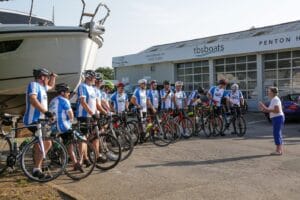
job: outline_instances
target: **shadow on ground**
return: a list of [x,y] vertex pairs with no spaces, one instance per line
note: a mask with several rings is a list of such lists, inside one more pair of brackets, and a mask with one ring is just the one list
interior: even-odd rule
[[256,159],[264,157],[268,157],[271,155],[267,154],[263,155],[258,155],[244,156],[228,158],[216,159],[212,160],[194,161],[180,161],[170,162],[159,164],[138,165],[137,164],[136,168],[147,168],[163,166],[164,167],[171,167],[182,166],[186,166],[205,165],[216,164],[220,163],[233,162],[243,160]]

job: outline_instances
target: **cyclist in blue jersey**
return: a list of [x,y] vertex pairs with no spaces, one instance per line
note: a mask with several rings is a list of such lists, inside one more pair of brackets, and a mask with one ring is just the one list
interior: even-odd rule
[[103,89],[101,95],[102,93],[102,98],[101,102],[102,106],[107,112],[111,112],[110,101],[110,94],[113,90],[114,89],[114,85],[111,81],[107,80],[105,80],[103,85]]
[[157,89],[157,82],[156,80],[152,80],[150,83],[150,88],[151,89],[147,90],[147,98],[148,98],[155,109],[158,110],[160,99],[159,93]]
[[205,93],[204,89],[200,86],[199,86],[197,90],[195,90],[189,95],[187,104],[189,105],[187,106],[196,106],[198,104],[208,104],[209,99],[208,98]]
[[[70,95],[70,89],[68,85],[64,83],[60,83],[55,86],[55,90],[57,91],[57,96],[51,100],[50,104],[49,105],[49,110],[53,113],[55,113],[56,119],[56,127],[58,132],[63,134],[60,135],[62,139],[64,144],[68,144],[67,143],[72,137],[72,124],[74,117],[74,116],[69,99]],[[73,163],[74,169],[83,172],[82,166],[81,165],[83,157],[78,162],[74,154],[73,145],[69,145],[67,150],[70,157]]]
[[[156,110],[152,105],[150,101],[147,97],[147,93],[146,88],[147,80],[145,79],[141,79],[138,81],[139,87],[134,92],[132,97],[131,98],[131,103],[134,105],[138,112],[137,118],[138,118],[139,123],[143,124],[143,129],[146,129],[144,128],[147,115],[147,108],[151,109],[154,114],[156,111]],[[145,130],[143,130],[143,132],[141,136],[142,137],[141,141],[143,141],[144,138],[146,133]]]
[[170,85],[169,81],[165,80],[163,83],[164,85],[164,89],[160,90],[161,104],[161,109],[164,110],[173,109],[173,104],[172,99],[174,95],[173,91],[171,91],[170,86]]
[[214,104],[217,106],[217,114],[220,115],[221,113],[222,106],[221,102],[223,98],[228,98],[226,93],[225,90],[227,83],[228,82],[224,79],[222,79],[218,81],[218,86],[215,86],[211,87],[207,94],[211,104],[213,103]]
[[102,103],[101,104],[103,97],[104,99],[102,91],[100,89],[103,83],[103,75],[100,73],[96,73],[96,77],[94,89],[95,89],[97,99],[97,103],[96,108],[97,106],[97,111],[95,112],[100,113],[107,115],[108,114],[108,110],[107,112],[106,109],[103,108]]
[[113,93],[111,97],[112,111],[120,114],[121,113],[128,110],[129,103],[127,94],[124,91],[124,89],[125,85],[121,82],[117,84],[117,91]]
[[175,84],[175,90],[173,98],[174,105],[176,106],[173,106],[177,109],[183,110],[184,109],[187,107],[187,98],[186,93],[182,90],[183,82],[181,81],[176,81]]
[[[24,116],[23,121],[25,125],[29,125],[38,123],[40,119],[44,119],[45,117],[52,118],[53,114],[48,111],[48,102],[47,91],[53,88],[55,84],[55,82],[57,75],[48,71],[47,69],[41,68],[39,69],[33,69],[33,75],[35,80],[30,83],[29,84],[26,91],[26,110]],[[35,150],[34,157],[35,165],[33,169],[33,176],[41,179],[45,178],[45,174],[41,170],[43,158],[42,153],[38,145],[35,146],[36,152]],[[44,149],[46,154],[51,147],[51,141],[44,140]],[[30,127],[29,130],[34,133],[38,129],[35,127]]]
[[[242,93],[239,89],[239,88],[238,84],[232,84],[231,89],[231,90],[228,94],[228,98],[226,100],[227,107],[229,107],[231,111],[233,111],[233,107],[237,106],[237,107],[241,108],[239,107],[244,104],[244,99]],[[238,115],[240,115],[241,114],[240,109],[236,109]],[[235,124],[233,121],[234,130],[236,130]],[[236,132],[232,132],[231,134],[236,134]],[[227,126],[229,126],[228,122],[226,125]]]
[[[97,101],[98,101],[96,92],[94,87],[92,86],[95,84],[96,74],[93,70],[86,70],[84,73],[85,81],[79,85],[77,92],[77,111],[76,116],[77,114],[77,120],[82,123],[85,123],[90,124],[92,120],[92,119],[96,119],[98,118],[97,111]],[[86,144],[83,148],[84,155],[84,159],[83,163],[87,166],[91,165],[89,159],[88,161],[87,153],[87,149]],[[80,132],[84,134],[84,135],[88,134],[88,130],[85,128],[81,128]],[[93,144],[94,148],[96,148],[99,141],[93,141]],[[96,155],[97,156],[97,160],[101,160],[101,158]],[[97,153],[100,152],[95,149],[96,154]]]
[[244,100],[242,92],[239,89],[239,88],[238,84],[234,84],[231,86],[231,90],[228,94],[228,99],[227,103],[228,102],[231,108],[233,106],[237,106],[239,107],[244,105]]

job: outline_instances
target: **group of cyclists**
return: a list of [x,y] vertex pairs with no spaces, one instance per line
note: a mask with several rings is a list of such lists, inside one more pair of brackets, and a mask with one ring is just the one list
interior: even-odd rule
[[[183,81],[176,81],[174,90],[173,91],[168,80],[163,82],[163,87],[160,91],[156,88],[158,84],[156,80],[151,80],[149,89],[147,89],[147,79],[140,79],[138,82],[139,87],[135,90],[130,100],[124,90],[125,84],[120,81],[116,86],[117,90],[114,93],[110,94],[114,89],[115,85],[109,81],[103,80],[103,75],[92,70],[86,70],[83,74],[84,80],[79,86],[75,94],[77,95],[76,110],[74,114],[70,101],[70,87],[64,83],[55,84],[57,75],[43,68],[33,70],[34,80],[28,84],[26,95],[26,109],[23,120],[25,126],[33,125],[38,123],[40,119],[48,118],[55,120],[57,130],[65,144],[72,133],[72,124],[76,116],[77,121],[83,123],[89,123],[94,119],[98,119],[100,115],[112,115],[112,113],[122,113],[129,110],[129,104],[132,104],[138,113],[138,120],[142,121],[146,117],[148,112],[155,113],[159,110],[168,110],[173,109],[184,110],[189,107],[201,104],[215,104],[220,111],[223,99],[228,108],[233,105],[241,106],[244,103],[243,96],[237,84],[232,84],[230,93],[225,90],[227,83],[225,79],[221,79],[216,86],[211,87],[206,94],[203,88],[201,87],[194,91],[188,96],[183,90]],[[41,179],[46,177],[42,170],[42,165],[43,157],[40,151],[35,151],[34,156],[34,167],[32,173],[34,177]],[[73,153],[72,145],[67,150],[74,166],[74,170],[81,170],[83,164],[88,166],[90,161],[87,156],[87,153],[83,153],[82,161],[77,160]],[[99,141],[95,140],[93,142],[96,154],[97,162],[103,162],[102,156],[99,152]],[[57,92],[56,97],[52,99],[48,108],[48,100],[47,91],[53,89]],[[45,152],[49,150],[51,146],[51,141],[43,140]],[[87,152],[87,148],[83,143],[80,148],[82,152]],[[86,137],[87,129],[81,128],[81,133]],[[34,133],[37,129],[33,126],[28,129]]]

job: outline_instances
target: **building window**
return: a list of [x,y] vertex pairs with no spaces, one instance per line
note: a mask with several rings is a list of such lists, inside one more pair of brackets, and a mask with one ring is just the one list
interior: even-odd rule
[[10,41],[1,41],[0,44],[0,53],[4,53],[14,51],[21,45],[22,41],[23,40],[12,40]]
[[176,69],[177,67],[177,80],[183,81],[184,83],[184,90],[188,93],[192,92],[192,91],[197,89],[200,86],[206,89],[208,89],[209,85],[209,64],[208,60],[204,60],[204,61],[191,62],[187,63],[183,63],[177,64]]
[[218,80],[224,78],[228,80],[229,84],[227,89],[230,89],[230,85],[234,83],[237,83],[244,96],[244,98],[249,99],[257,99],[257,70],[256,55],[247,55],[249,56],[230,57],[218,59],[214,60],[214,79],[217,85]]
[[284,95],[290,93],[300,93],[300,50],[294,51],[288,51],[265,54],[263,57],[264,61],[264,84],[265,98],[267,95],[267,89],[271,86],[275,86],[279,88],[280,95]]

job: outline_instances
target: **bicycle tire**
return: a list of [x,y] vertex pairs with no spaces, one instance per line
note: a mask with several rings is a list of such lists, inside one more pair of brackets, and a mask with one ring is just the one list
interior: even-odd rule
[[130,132],[131,136],[134,146],[137,145],[140,139],[140,136],[139,131],[137,126],[137,122],[133,121],[131,121],[127,122],[127,124],[126,131]]
[[181,136],[186,139],[190,138],[193,135],[194,131],[193,125],[192,121],[188,118],[187,117],[183,117],[179,122],[179,124],[182,128]]
[[[74,165],[74,164],[69,157],[64,173],[69,177],[74,180],[80,180],[85,178],[89,176],[92,172],[93,171],[96,164],[96,155],[95,150],[92,144],[86,140],[82,140],[72,139],[72,141],[66,146],[67,150],[71,144],[73,147],[73,155],[75,156],[77,163]],[[88,153],[88,157],[89,163],[87,164],[83,162],[84,156],[82,151],[80,151],[80,144],[81,146],[83,142],[87,148]],[[78,165],[77,168],[75,166]]]
[[103,133],[99,135],[100,141],[99,139],[100,144],[99,153],[100,154],[104,157],[104,160],[101,162],[96,162],[96,168],[103,170],[108,170],[113,168],[120,162],[122,154],[121,146],[117,139],[113,135],[105,133]]
[[130,133],[126,132],[122,130],[117,130],[116,133],[119,144],[120,142],[122,152],[121,155],[121,161],[125,160],[126,159],[132,154],[134,147],[134,146]]
[[150,136],[151,140],[156,146],[163,147],[168,146],[173,140],[173,132],[175,131],[171,129],[173,129],[171,125],[170,127],[170,124],[164,122],[160,124],[162,125],[161,126],[162,132],[160,130],[158,126],[159,125],[154,125],[154,128],[151,129]]
[[236,129],[237,136],[242,137],[245,135],[247,127],[246,129],[246,122],[244,118],[242,117],[244,116],[239,116],[235,121],[235,126],[237,130]]
[[[33,176],[32,172],[34,167],[34,163],[35,145],[37,145],[36,148],[38,148],[39,142],[38,138],[29,143],[24,147],[24,150],[21,156],[21,160],[20,161],[22,170],[26,176],[30,179],[34,181],[41,182],[46,182],[51,181],[55,179],[61,175],[64,171],[66,166],[68,156],[64,145],[57,139],[55,139],[51,138],[52,144],[49,150],[46,155],[46,159],[43,159],[42,170],[43,173],[46,174],[46,178],[38,178]],[[55,150],[53,149],[56,148]]]
[[9,139],[4,137],[5,136],[0,136],[0,174],[2,174],[7,168],[8,167],[7,162],[7,158],[11,155],[12,149],[12,145]]

